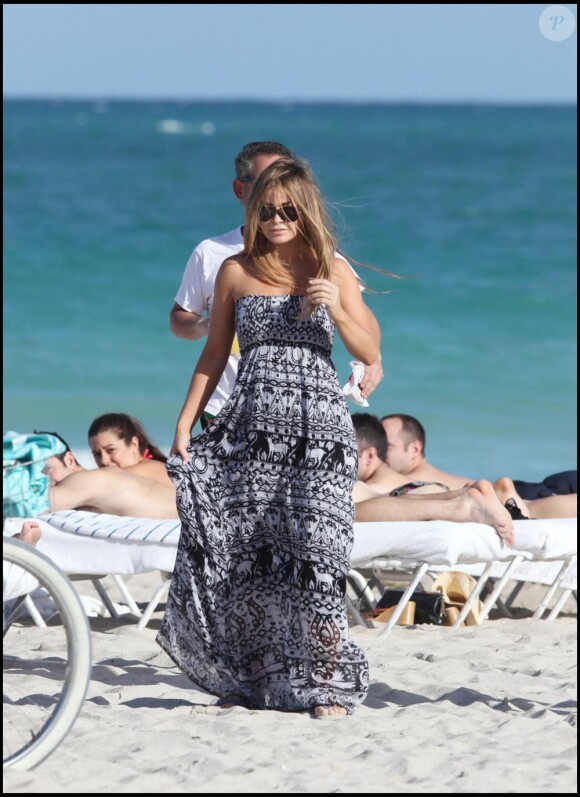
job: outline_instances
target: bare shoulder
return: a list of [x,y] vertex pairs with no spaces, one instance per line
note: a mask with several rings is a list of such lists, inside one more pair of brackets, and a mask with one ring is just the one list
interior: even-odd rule
[[136,464],[122,469],[127,473],[161,482],[164,484],[173,485],[167,474],[166,467],[164,463],[158,460],[144,460]]
[[248,259],[241,254],[228,257],[222,263],[219,270],[216,281],[219,280],[223,286],[231,288],[237,284],[244,277],[247,265]]
[[334,260],[331,279],[339,288],[343,296],[352,296],[358,302],[360,299],[360,283],[357,276],[348,262],[341,258],[335,256]]
[[69,474],[56,485],[57,487],[64,486],[71,487],[103,478],[99,474],[106,469],[96,468],[91,469],[82,469]]
[[220,270],[235,274],[243,271],[249,261],[249,259],[241,253],[239,254],[230,256],[223,261],[221,265]]
[[216,282],[216,288],[219,281],[219,289],[225,294],[229,294],[234,300],[248,292],[248,284],[251,279],[253,260],[241,253],[226,259],[222,264]]
[[357,284],[357,278],[348,262],[342,257],[335,256],[332,269],[332,279],[338,284]]

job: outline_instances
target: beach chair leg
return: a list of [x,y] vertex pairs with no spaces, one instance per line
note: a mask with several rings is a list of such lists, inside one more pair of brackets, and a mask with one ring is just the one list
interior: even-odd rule
[[358,625],[369,628],[374,628],[372,621],[366,620],[361,614],[350,597],[347,594],[345,597],[345,601],[347,613],[351,616],[352,620]]
[[[509,619],[513,619],[513,615],[508,607],[513,599],[513,595],[518,593],[521,587],[522,583],[521,581],[513,590],[505,601],[499,596],[496,599],[496,606],[500,612],[502,616]],[[490,584],[495,584],[496,579],[492,579],[490,578],[487,583]]]
[[24,600],[24,604],[31,617],[33,621],[37,627],[45,627],[46,625],[42,617],[30,595],[27,595]]
[[360,573],[356,569],[351,569],[347,575],[347,582],[355,594],[360,606],[366,605],[370,609],[374,608],[377,603],[370,587],[369,581]]
[[101,584],[100,579],[95,577],[96,578],[91,578],[92,583],[112,618],[116,620],[120,620],[120,617],[104,586]]
[[499,597],[497,597],[496,602],[496,606],[504,618],[505,617],[509,619],[513,619],[513,614],[507,607],[506,603]]
[[566,589],[562,591],[562,592],[557,602],[546,619],[549,621],[555,620],[566,602],[568,598],[572,593],[572,589]]
[[163,593],[169,590],[170,580],[168,579],[159,585],[144,611],[136,627],[140,630],[146,627],[152,615],[161,599]]
[[138,617],[142,617],[142,613],[137,605],[126,584],[120,575],[113,575],[112,577],[131,612]]
[[540,603],[533,616],[533,619],[541,619],[544,613],[547,609],[549,603],[559,587],[563,579],[566,570],[569,564],[567,561],[563,561],[556,577]]
[[519,594],[524,585],[524,581],[520,581],[516,583],[516,584],[505,601],[505,605],[507,609],[510,609],[514,601]]
[[429,564],[424,562],[415,570],[406,589],[400,599],[393,613],[387,622],[384,628],[378,636],[385,637],[389,634],[399,619],[417,586],[429,568]]
[[[480,622],[483,623],[503,590],[507,581],[511,578],[511,574],[515,569],[525,558],[523,555],[518,554],[513,559],[501,577],[498,579],[491,592],[484,602],[482,611],[480,615]],[[458,621],[455,625],[457,625],[460,619],[468,605],[467,602],[459,616]],[[487,564],[483,575],[491,568],[492,563]],[[466,617],[467,612],[464,613]]]
[[[362,574],[352,568],[347,575],[346,580],[347,592],[345,595],[345,603],[347,612],[350,616],[353,622],[364,627],[373,627],[372,622],[365,620],[358,609],[365,603],[369,608],[373,608],[374,604],[374,597],[367,581]],[[349,588],[355,598],[351,598],[348,592]]]
[[[474,603],[482,592],[488,581],[488,577],[492,567],[493,563],[489,562],[485,567],[484,570],[478,579],[475,586],[469,595],[458,616],[452,627],[455,628],[462,625],[469,613]],[[482,613],[480,616],[482,623],[486,616]]]
[[22,595],[18,597],[7,601],[3,605],[3,636],[5,636],[12,623],[16,621],[22,610],[26,597],[26,595]]

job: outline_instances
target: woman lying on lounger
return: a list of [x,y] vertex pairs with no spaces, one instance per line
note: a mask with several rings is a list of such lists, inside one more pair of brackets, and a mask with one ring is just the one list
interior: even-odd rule
[[167,458],[149,439],[141,423],[130,415],[123,413],[108,413],[98,417],[91,423],[88,433],[88,442],[98,468],[118,467],[136,475],[159,481],[160,483],[173,486],[167,474],[165,465]]

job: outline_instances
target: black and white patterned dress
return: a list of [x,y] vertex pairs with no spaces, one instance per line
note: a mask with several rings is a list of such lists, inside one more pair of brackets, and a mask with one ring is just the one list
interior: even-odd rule
[[368,687],[368,665],[364,653],[349,638],[344,600],[353,536],[353,505],[351,493],[357,471],[357,452],[352,422],[330,356],[335,329],[325,309],[319,307],[309,319],[297,320],[302,298],[294,295],[263,296],[249,295],[236,301],[236,327],[241,354],[236,384],[231,396],[212,423],[190,443],[187,465],[177,455],[169,459],[167,469],[176,489],[182,532],[166,610],[157,641],[194,682],[219,697],[236,695],[255,707],[283,710],[307,710],[317,705],[342,704],[350,714],[364,698]]

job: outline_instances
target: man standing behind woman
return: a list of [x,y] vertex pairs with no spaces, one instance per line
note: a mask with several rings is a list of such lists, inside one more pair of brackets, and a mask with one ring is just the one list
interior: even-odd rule
[[[368,689],[368,664],[362,651],[350,640],[343,596],[353,540],[352,488],[357,474],[357,453],[352,422],[330,355],[335,328],[352,356],[368,364],[378,360],[378,346],[355,274],[345,261],[336,257],[336,245],[321,195],[305,162],[280,157],[261,172],[246,203],[243,253],[224,261],[217,276],[208,339],[197,365],[178,422],[167,467],[175,486],[182,529],[175,569],[158,642],[193,681],[230,704],[290,711],[311,710],[316,718],[333,719],[352,713]],[[242,353],[236,383],[221,411],[198,437],[191,439],[191,431],[213,393],[226,364],[236,332]]]
[[[223,261],[229,257],[239,254],[243,248],[243,227],[239,226],[225,234],[202,241],[194,250],[187,263],[179,290],[170,314],[170,329],[176,337],[192,340],[197,340],[207,335],[216,275]],[[285,145],[271,141],[260,141],[246,144],[235,158],[235,178],[232,184],[233,192],[245,209],[255,181],[263,170],[280,157],[293,158],[294,154]],[[234,339],[231,352],[221,377],[200,418],[202,428],[217,414],[231,393],[235,381],[239,358],[238,339]],[[379,351],[376,361],[366,368],[359,386],[363,395],[366,399],[381,380],[383,375]],[[378,323],[369,309],[364,306],[378,341],[381,337]]]

